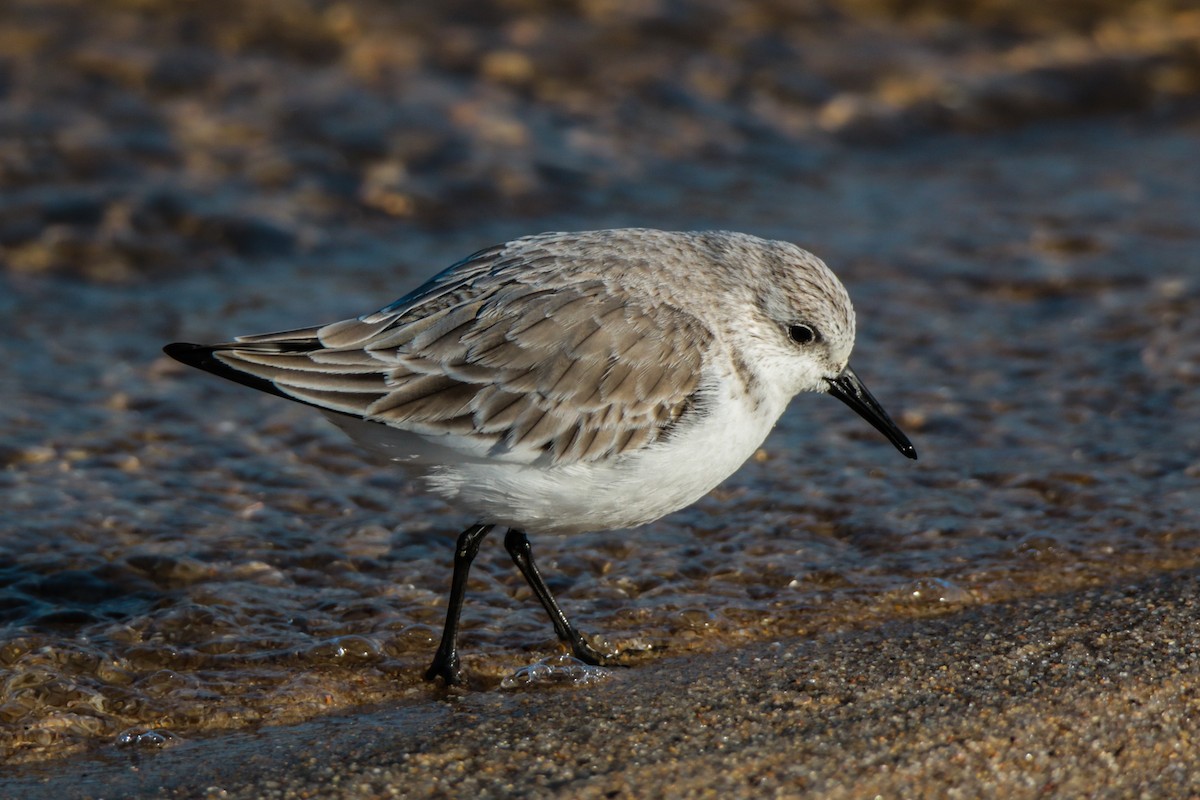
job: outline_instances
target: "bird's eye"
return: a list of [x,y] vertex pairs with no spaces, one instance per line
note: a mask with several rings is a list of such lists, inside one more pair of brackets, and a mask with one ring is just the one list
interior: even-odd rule
[[811,343],[817,339],[817,334],[811,327],[801,324],[794,324],[788,327],[788,336],[794,342],[800,344],[807,344]]

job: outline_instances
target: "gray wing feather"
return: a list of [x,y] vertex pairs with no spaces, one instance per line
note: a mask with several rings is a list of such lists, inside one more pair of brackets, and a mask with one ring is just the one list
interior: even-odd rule
[[467,263],[458,265],[458,276],[443,273],[413,295],[376,313],[316,328],[246,337],[214,349],[214,356],[231,368],[271,382],[281,393],[320,407],[428,435],[445,434],[483,438],[499,450],[523,450],[561,464],[592,461],[643,447],[659,439],[692,406],[699,384],[703,353],[712,333],[694,317],[670,305],[632,302],[598,279],[541,289],[494,276],[517,262]]

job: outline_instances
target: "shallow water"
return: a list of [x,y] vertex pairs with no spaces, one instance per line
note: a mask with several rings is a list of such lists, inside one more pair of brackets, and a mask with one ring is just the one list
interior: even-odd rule
[[[390,466],[364,456],[317,414],[182,367],[158,352],[166,341],[211,339],[337,319],[377,308],[464,254],[519,233],[625,224],[673,228],[727,227],[799,242],[824,258],[846,282],[860,315],[854,367],[915,442],[921,461],[910,463],[840,404],[821,396],[799,397],[756,457],[701,503],[641,529],[557,538],[530,532],[540,566],[574,622],[632,665],[662,656],[927,614],[1196,563],[1200,550],[1200,261],[1200,165],[1195,118],[1177,114],[1160,120],[1110,118],[1056,123],[986,136],[936,134],[873,150],[800,137],[792,147],[753,139],[733,157],[648,163],[631,179],[612,180],[567,210],[483,222],[454,232],[350,222],[317,249],[104,283],[54,269],[0,271],[0,359],[6,365],[0,416],[0,747],[9,758],[44,757],[74,745],[144,740],[299,719],[380,701],[422,702],[438,692],[420,679],[440,632],[454,536],[469,520],[421,494]],[[479,688],[493,689],[560,651],[551,628],[494,536],[475,563],[464,621],[464,663]]]

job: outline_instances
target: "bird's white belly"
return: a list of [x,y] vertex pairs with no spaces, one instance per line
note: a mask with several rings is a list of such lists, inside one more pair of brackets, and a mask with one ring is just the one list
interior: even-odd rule
[[630,527],[644,524],[695,502],[739,468],[756,451],[786,406],[786,400],[777,403],[778,409],[754,408],[745,395],[726,386],[707,407],[707,415],[648,448],[607,461],[547,466],[498,461],[467,461],[434,465],[424,477],[430,491],[455,505],[472,511],[482,521],[531,531],[567,533]]

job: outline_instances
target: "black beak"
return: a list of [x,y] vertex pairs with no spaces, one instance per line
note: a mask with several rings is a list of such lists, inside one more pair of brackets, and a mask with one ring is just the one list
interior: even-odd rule
[[915,460],[917,456],[914,447],[906,436],[892,420],[853,371],[847,366],[836,379],[826,379],[830,386],[829,393],[846,404],[878,430],[904,455]]

